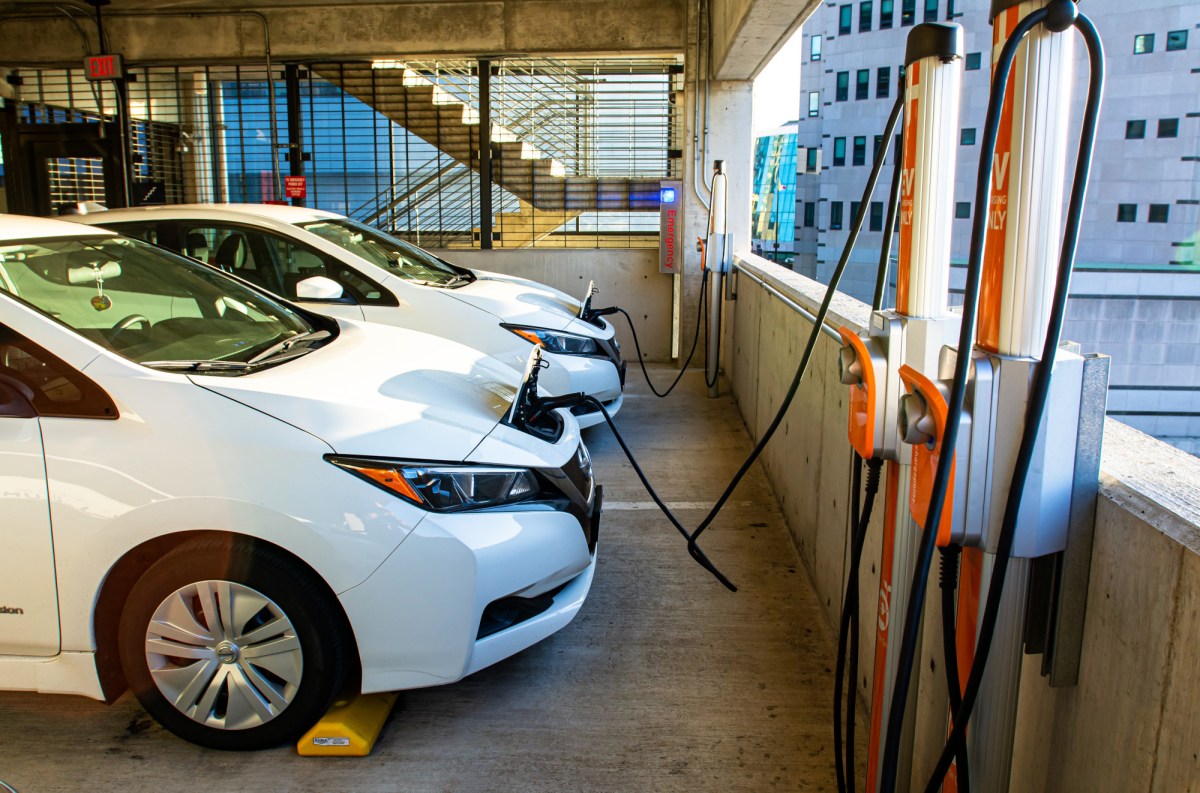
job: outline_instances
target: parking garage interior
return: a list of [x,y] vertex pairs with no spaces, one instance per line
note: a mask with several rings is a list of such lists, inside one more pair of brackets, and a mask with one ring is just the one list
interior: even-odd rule
[[[571,622],[522,651],[445,685],[405,685],[366,757],[302,757],[292,742],[251,752],[224,752],[187,743],[154,720],[133,693],[117,691],[111,703],[55,692],[51,681],[0,663],[0,782],[18,792],[106,787],[178,791],[213,784],[270,790],[847,790],[878,783],[871,725],[880,723],[877,628],[895,618],[881,584],[889,513],[877,506],[855,551],[862,492],[846,424],[851,401],[839,362],[846,337],[871,335],[872,307],[751,253],[752,80],[819,5],[811,0],[510,0],[331,3],[318,0],[114,0],[110,3],[0,3],[2,212],[44,218],[98,208],[275,203],[338,214],[430,251],[451,266],[538,282],[586,305],[623,307],[629,317],[608,316],[626,366],[614,426],[656,492],[650,494],[598,408],[587,408],[594,425],[578,432],[603,492],[590,593]],[[1077,484],[1072,543],[1084,571],[1065,585],[1060,557],[1053,607],[1056,649],[1032,642],[1012,662],[1012,708],[1003,771],[977,789],[1021,791],[1200,790],[1200,676],[1192,659],[1200,644],[1200,469],[1195,458],[1101,416],[1092,480]],[[935,584],[927,593],[896,790],[923,789],[945,746],[950,710]],[[702,553],[737,587],[732,593],[702,567],[655,500],[692,528],[704,518],[753,448],[768,433],[772,438],[705,533]],[[859,669],[835,709],[842,615],[850,594],[862,606],[854,637]],[[145,229],[125,232],[149,245],[176,239],[180,252],[216,268],[223,239]],[[678,196],[669,239],[681,255],[668,266],[666,212]],[[834,711],[857,718],[856,733],[835,732]],[[788,389],[800,358],[811,361],[798,388]],[[654,391],[673,380],[684,367],[678,388],[663,400]],[[102,301],[105,266],[92,265]],[[420,613],[420,601],[386,606]],[[114,63],[112,76],[87,73]]]

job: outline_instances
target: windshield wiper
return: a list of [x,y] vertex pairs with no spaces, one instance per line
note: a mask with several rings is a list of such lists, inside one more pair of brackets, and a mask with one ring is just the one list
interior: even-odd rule
[[158,370],[179,371],[243,371],[250,368],[250,364],[244,362],[219,360],[160,360],[142,362],[141,365]]
[[471,282],[474,279],[469,276],[460,274],[456,274],[444,285],[448,288],[452,288],[457,285]]
[[290,349],[300,343],[317,341],[332,336],[328,330],[315,330],[308,332],[291,336],[274,344],[252,357],[246,362],[246,366],[253,366]]

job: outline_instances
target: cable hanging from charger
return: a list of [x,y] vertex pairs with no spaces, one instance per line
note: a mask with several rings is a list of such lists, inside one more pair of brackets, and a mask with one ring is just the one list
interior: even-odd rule
[[1007,39],[995,67],[984,131],[977,181],[972,232],[957,357],[948,401],[948,412],[941,447],[946,452],[940,456],[932,487],[926,523],[922,528],[903,627],[894,687],[887,717],[886,736],[880,778],[880,793],[893,793],[896,787],[899,745],[916,653],[917,636],[936,536],[936,528],[940,523],[963,408],[977,313],[982,272],[982,257],[991,186],[992,168],[1005,89],[1017,47],[1026,34],[1047,15],[1044,9],[1039,9],[1021,20]]
[[1058,0],[1023,17],[1011,32],[996,63],[980,159],[960,338],[942,446],[948,452],[941,456],[930,495],[929,511],[922,533],[904,627],[896,683],[889,712],[880,791],[891,793],[895,790],[900,735],[915,657],[916,638],[936,533],[934,528],[940,525],[962,413],[975,328],[993,161],[1004,94],[1019,43],[1037,25],[1047,22],[1057,33],[1075,25],[1088,44],[1092,73],[1060,257],[1058,278],[1042,358],[1035,367],[1025,425],[1002,522],[997,559],[992,571],[984,617],[980,624],[976,656],[959,706],[955,709],[949,736],[926,790],[935,791],[945,776],[961,742],[979,689],[997,617],[1018,509],[1049,390],[1050,374],[1059,341],[1089,173],[1103,79],[1103,52],[1093,24],[1068,0]]
[[1053,364],[1060,342],[1090,171],[1105,77],[1103,45],[1094,24],[1070,2],[1059,0],[1047,8],[1049,25],[1058,32],[1075,26],[1088,48],[1090,76],[1073,181],[1068,208],[1051,311],[1041,358],[1035,366],[1020,445],[1000,529],[997,551],[977,640],[977,651],[960,705],[956,710],[950,735],[926,788],[927,793],[936,791],[949,768],[956,743],[962,739],[980,687],[998,617],[1000,600],[1011,555],[1021,498],[1030,469],[1040,426],[1048,400]]

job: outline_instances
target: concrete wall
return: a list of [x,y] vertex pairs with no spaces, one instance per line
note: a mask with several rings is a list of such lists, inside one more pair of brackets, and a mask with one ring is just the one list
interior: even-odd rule
[[[1200,686],[1200,532],[1200,460],[1109,419],[1107,426],[1079,683],[1076,687],[1051,689],[1039,673],[1039,655],[1024,660],[1011,790],[1034,793],[1102,793],[1200,791],[1200,710],[1196,706]],[[809,374],[783,424],[763,455],[762,461],[831,624],[836,624],[844,591],[847,556],[850,449],[845,436],[845,389],[835,377],[838,342],[821,334]],[[748,429],[757,439],[776,411],[812,327],[806,318],[743,273],[738,278],[737,301],[727,305],[730,329],[724,357],[727,376]],[[816,311],[825,287],[756,256],[743,256],[739,265],[804,307]],[[878,509],[866,542],[859,588],[861,603],[877,603],[881,513]],[[921,658],[920,671],[927,673],[934,662],[933,680],[919,680],[920,709],[945,709],[940,658]],[[869,318],[868,306],[839,294],[828,321],[860,331]],[[918,741],[915,775],[928,774],[941,739]],[[874,623],[868,615],[861,624],[860,645],[867,659],[874,645]],[[870,702],[870,672],[855,681],[864,701]],[[925,778],[913,781],[914,789],[923,789]]]
[[[658,273],[658,249],[549,250],[545,249],[483,251],[455,249],[437,252],[445,259],[464,266],[532,279],[582,299],[589,280],[594,280],[599,292],[593,299],[596,307],[617,305],[626,309],[634,319],[646,361],[669,361],[671,329],[672,276]],[[632,366],[636,366],[636,351],[625,319],[619,315],[608,318],[616,328],[623,353]]]
[[[505,54],[679,52],[685,44],[685,11],[681,0],[650,3],[643,0],[486,0],[459,2],[420,0],[413,2],[371,2],[331,4],[244,3],[243,8],[258,10],[269,25],[272,56],[277,59],[362,58],[385,56]],[[131,4],[118,3],[105,9],[105,29],[113,50],[132,62],[205,63],[261,59],[264,52],[262,19],[232,10],[215,15],[164,15],[157,11],[128,10]],[[37,20],[24,20],[8,14],[0,28],[0,46],[6,54],[6,65],[78,64],[84,54],[80,33],[58,12]],[[94,25],[86,18],[80,22],[95,49]]]

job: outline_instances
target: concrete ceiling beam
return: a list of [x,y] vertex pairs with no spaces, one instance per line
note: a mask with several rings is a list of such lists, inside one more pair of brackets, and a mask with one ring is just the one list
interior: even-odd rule
[[712,78],[719,80],[753,80],[791,36],[820,5],[820,0],[712,0],[713,46],[713,61]]

